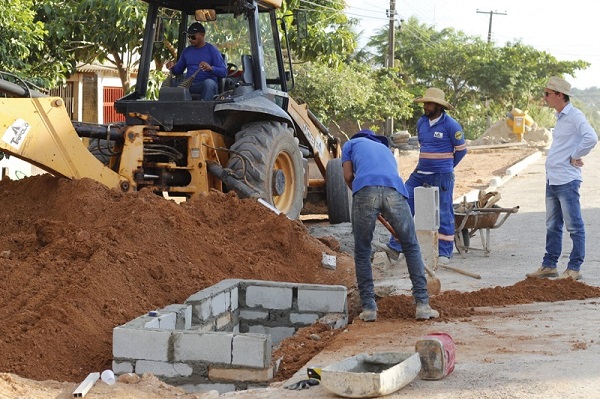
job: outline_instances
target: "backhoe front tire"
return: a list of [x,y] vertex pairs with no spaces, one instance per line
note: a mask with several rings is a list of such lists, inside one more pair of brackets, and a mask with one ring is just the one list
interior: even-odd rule
[[[293,135],[293,130],[280,122],[263,121],[247,124],[236,134],[235,143],[230,147],[233,152],[227,167],[233,171],[238,177],[244,175],[247,183],[253,188],[257,190],[262,198],[292,219],[297,219],[303,206],[304,182],[304,171],[302,157],[297,139]],[[234,156],[235,152],[241,153],[242,157]]]

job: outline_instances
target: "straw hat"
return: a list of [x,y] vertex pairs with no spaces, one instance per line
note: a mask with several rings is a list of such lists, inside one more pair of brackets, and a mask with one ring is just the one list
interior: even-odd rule
[[430,102],[436,103],[442,106],[447,109],[454,110],[454,107],[445,100],[445,96],[444,92],[440,89],[436,88],[428,88],[423,96],[415,98],[413,101],[417,103],[421,103]]
[[551,90],[565,94],[570,96],[571,85],[565,80],[561,78],[556,76],[551,76],[546,84],[546,88]]

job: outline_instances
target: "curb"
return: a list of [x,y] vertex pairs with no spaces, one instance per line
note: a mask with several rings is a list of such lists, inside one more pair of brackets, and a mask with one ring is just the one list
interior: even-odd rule
[[[501,186],[512,178],[517,175],[530,165],[542,157],[542,151],[537,151],[506,169],[504,176],[494,176],[488,184],[486,191],[497,188]],[[465,196],[467,201],[468,202],[477,201],[479,197],[479,190],[472,190],[465,195],[460,199],[455,200],[454,203],[459,203],[463,201]]]

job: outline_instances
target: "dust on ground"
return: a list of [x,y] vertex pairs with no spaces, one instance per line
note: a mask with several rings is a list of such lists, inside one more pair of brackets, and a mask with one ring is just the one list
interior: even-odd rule
[[[0,228],[0,263],[3,273],[0,289],[2,303],[0,333],[0,371],[8,374],[0,374],[0,397],[66,398],[88,373],[111,367],[112,329],[148,311],[183,301],[194,293],[227,278],[265,279],[279,281],[346,285],[354,294],[354,274],[352,258],[340,252],[336,271],[321,268],[322,253],[336,254],[336,240],[332,236],[321,241],[312,237],[301,223],[274,214],[254,201],[240,200],[233,195],[212,193],[197,200],[179,205],[146,192],[123,194],[87,179],[73,181],[42,175],[17,181],[1,180],[0,185],[0,204],[3,210]],[[600,297],[600,289],[569,280],[536,282],[524,281],[509,287],[498,287],[467,293],[449,291],[432,298],[432,305],[440,310],[444,320],[468,320],[476,307]],[[274,352],[274,357],[283,359],[277,379],[286,379],[328,345],[342,345],[347,337],[316,324],[287,339]],[[498,157],[497,163],[489,161],[490,153],[468,155],[458,167],[456,193],[485,185],[494,174],[526,156],[511,149],[491,152]],[[133,386],[124,387],[119,396],[113,388],[109,397],[103,386],[91,394],[90,398],[124,398],[185,397],[180,389],[167,386],[150,375]],[[414,307],[410,296],[383,297],[379,302],[379,319],[413,324]],[[377,333],[375,325],[370,327],[370,334]],[[407,157],[405,169],[412,169]]]

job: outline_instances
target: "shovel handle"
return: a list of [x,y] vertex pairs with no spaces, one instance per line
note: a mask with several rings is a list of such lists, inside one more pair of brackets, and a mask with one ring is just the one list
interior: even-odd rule
[[481,279],[481,275],[469,272],[455,267],[444,265],[440,265],[440,267],[444,268],[444,269],[456,272],[476,279]]
[[[395,233],[395,232],[392,227],[387,220],[385,220],[381,214],[378,214],[378,219],[386,228],[392,235],[397,241],[399,239],[398,238]],[[428,266],[424,265],[425,270],[430,277],[435,278],[435,274]]]

